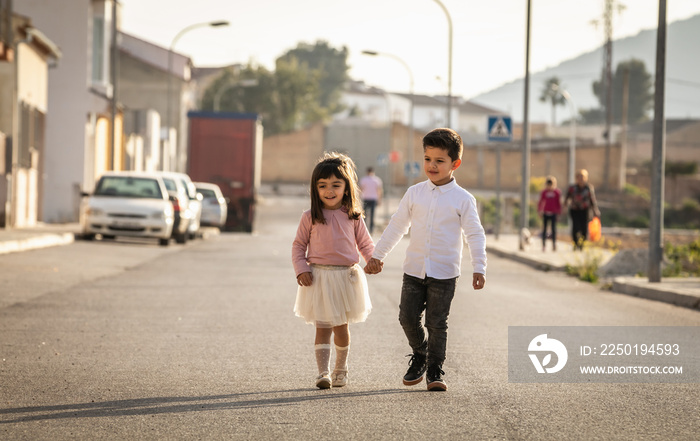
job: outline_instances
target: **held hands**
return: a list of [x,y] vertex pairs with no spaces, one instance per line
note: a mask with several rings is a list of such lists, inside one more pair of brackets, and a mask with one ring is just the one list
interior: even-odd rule
[[477,273],[473,273],[473,281],[472,285],[474,290],[479,290],[483,288],[485,284],[485,277],[483,274]]
[[306,272],[299,274],[297,277],[297,283],[301,286],[311,286],[312,284],[313,279],[312,274],[311,272]]
[[365,267],[364,270],[366,274],[377,274],[382,271],[384,263],[381,261],[377,259],[373,258],[371,258]]

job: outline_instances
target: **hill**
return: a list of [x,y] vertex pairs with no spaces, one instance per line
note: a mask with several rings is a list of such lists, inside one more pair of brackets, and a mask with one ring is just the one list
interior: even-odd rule
[[[666,106],[665,111],[667,118],[700,118],[700,59],[697,55],[697,45],[700,40],[700,14],[684,20],[668,24],[667,41],[666,76]],[[603,47],[563,62],[552,68],[530,74],[530,122],[549,122],[551,118],[551,106],[538,100],[545,80],[554,76],[559,77],[566,90],[570,93],[578,109],[599,107],[592,90],[592,83],[600,77],[603,60]],[[640,31],[637,35],[613,41],[613,70],[620,62],[635,58],[640,59],[645,63],[647,71],[654,75],[656,52],[656,29]],[[515,121],[522,121],[523,107],[524,79],[520,78],[490,91],[471,98],[475,102],[510,113]],[[571,118],[569,108],[559,107],[557,111],[557,121]]]

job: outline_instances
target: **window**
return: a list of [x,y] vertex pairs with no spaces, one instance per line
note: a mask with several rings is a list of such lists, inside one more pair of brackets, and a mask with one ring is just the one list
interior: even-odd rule
[[93,20],[92,56],[92,79],[93,83],[102,84],[107,84],[105,62],[106,58],[105,43],[105,22],[104,17],[96,16]]

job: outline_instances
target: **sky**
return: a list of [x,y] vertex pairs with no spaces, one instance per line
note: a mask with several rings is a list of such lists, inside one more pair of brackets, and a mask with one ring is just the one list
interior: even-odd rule
[[[191,58],[197,67],[211,67],[250,62],[273,69],[275,59],[301,42],[312,44],[321,39],[336,48],[348,47],[349,77],[392,92],[408,92],[413,78],[413,91],[418,94],[446,95],[448,90],[449,66],[448,48],[449,38],[447,15],[435,0],[167,0],[119,0],[121,4],[121,30],[166,48],[171,46],[177,34],[190,25],[222,20],[231,22],[227,27],[198,27],[182,34],[172,49]],[[470,98],[525,75],[526,0],[441,0],[452,20],[452,95]],[[602,19],[605,0],[532,0],[531,29],[530,72],[536,72],[595,49],[604,43]],[[656,28],[658,21],[658,0],[621,0],[624,9],[613,15],[613,35],[615,39],[635,35],[641,30]],[[667,23],[700,14],[700,0],[667,0]],[[363,50],[377,51],[381,56],[362,55]]]

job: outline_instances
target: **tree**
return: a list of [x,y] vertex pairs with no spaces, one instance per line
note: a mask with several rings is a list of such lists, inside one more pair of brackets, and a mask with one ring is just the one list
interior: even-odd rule
[[[299,128],[307,124],[329,119],[331,115],[342,110],[340,100],[342,89],[347,78],[347,49],[338,50],[331,48],[326,42],[318,42],[314,45],[301,44],[277,58],[274,72],[251,63],[239,70],[228,69],[221,74],[206,91],[202,100],[202,109],[213,110],[218,93],[219,110],[226,111],[257,113],[261,115],[266,135],[288,132]],[[257,86],[243,87],[244,80],[257,80]]]
[[[643,122],[649,119],[648,112],[652,109],[653,97],[651,75],[647,72],[643,61],[636,59],[632,59],[618,64],[613,77],[612,116],[613,123],[619,124],[622,120],[622,103],[624,75],[626,69],[629,73],[629,84],[628,123],[634,123]],[[605,109],[606,97],[606,91],[604,85],[604,81],[602,79],[593,83],[593,91],[600,103],[601,108]]]
[[565,104],[566,101],[559,90],[562,86],[558,77],[554,76],[545,81],[539,98],[540,102],[550,102],[552,107],[551,122],[552,127],[556,126],[556,107]]
[[305,43],[299,43],[296,48],[289,50],[279,58],[288,62],[290,58],[296,58],[301,65],[305,65],[310,71],[319,73],[318,79],[320,86],[320,105],[329,110],[331,115],[342,110],[340,103],[341,92],[348,79],[349,66],[347,62],[348,50],[345,46],[341,50],[333,48],[325,41],[319,40],[313,45]]

